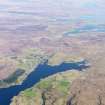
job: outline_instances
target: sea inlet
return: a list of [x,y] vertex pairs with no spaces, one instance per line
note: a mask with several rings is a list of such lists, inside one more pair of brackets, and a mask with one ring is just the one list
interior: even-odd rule
[[25,90],[26,89],[31,87],[37,83],[42,79],[49,76],[57,73],[62,72],[69,70],[76,70],[81,71],[89,67],[87,66],[85,61],[80,61],[82,62],[67,63],[63,63],[59,65],[53,66],[48,65],[47,63],[39,64],[35,70],[28,75],[26,79],[25,79],[21,85],[12,86],[7,88],[4,88],[0,89],[0,105],[10,105],[11,101],[12,98],[20,93],[20,92]]

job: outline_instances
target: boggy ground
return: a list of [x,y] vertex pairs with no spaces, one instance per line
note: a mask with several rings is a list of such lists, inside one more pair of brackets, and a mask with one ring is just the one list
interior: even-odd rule
[[[67,93],[65,98],[64,94],[62,98],[61,99],[59,94],[63,94],[63,91],[62,88],[58,94],[58,91],[54,88],[53,90],[53,86],[49,87],[51,88],[47,90],[46,91],[44,86],[43,88],[42,86],[42,90],[44,90],[45,93],[41,94],[41,96],[39,93],[42,91],[36,91],[38,92],[38,96],[42,97],[43,98],[37,98],[42,100],[36,105],[40,104],[38,105],[104,105],[105,103],[104,99],[105,99],[104,93],[105,91],[104,86],[105,88],[105,82],[104,84],[105,76],[105,60],[104,56],[105,52],[105,38],[104,33],[100,33],[98,36],[98,34],[94,35],[91,34],[86,36],[82,36],[82,34],[79,36],[78,37],[64,38],[59,41],[57,42],[62,43],[63,43],[61,40],[66,40],[66,47],[62,47],[64,48],[63,50],[61,49],[62,52],[66,54],[67,54],[68,57],[67,57],[63,54],[61,52],[59,53],[55,53],[55,56],[53,53],[53,55],[49,60],[49,64],[53,65],[60,64],[62,61],[60,58],[62,58],[63,60],[63,61],[68,62],[69,57],[68,55],[72,56],[71,61],[74,60],[73,58],[74,54],[78,59],[75,60],[77,60],[81,58],[85,58],[89,63],[90,67],[87,71],[82,72],[81,75],[77,76],[73,81],[69,83],[70,88],[65,87],[65,91],[67,88]],[[24,104],[21,101],[22,99],[23,101],[25,96],[23,94],[25,91],[24,92],[19,94],[20,95],[14,98],[13,97],[13,101],[12,105],[16,105],[16,103],[20,105],[26,105],[28,104],[26,103],[32,102],[32,105],[35,104],[36,101],[32,101],[29,97],[28,99],[30,100],[24,102]],[[70,77],[66,78],[70,81],[72,76],[68,76]],[[72,46],[71,44],[71,40],[76,40],[72,42]],[[43,102],[42,99],[43,99],[47,100]],[[69,73],[62,73],[67,75]],[[71,48],[67,50],[66,50],[67,48]],[[65,80],[63,77],[63,81]],[[56,86],[56,82],[54,85]],[[64,55],[61,57],[59,56]],[[59,77],[60,76],[56,77],[59,78]],[[49,77],[48,80],[50,80]],[[39,85],[41,83],[40,81]],[[60,87],[63,88],[63,86]],[[64,58],[68,58],[68,59],[67,59]],[[33,93],[35,92],[34,90]],[[56,56],[57,54],[57,58]],[[52,81],[51,83],[53,83]],[[48,86],[50,86],[49,84]],[[56,103],[55,101],[56,99]],[[56,62],[53,62],[54,61]],[[29,93],[30,95],[30,92]]]

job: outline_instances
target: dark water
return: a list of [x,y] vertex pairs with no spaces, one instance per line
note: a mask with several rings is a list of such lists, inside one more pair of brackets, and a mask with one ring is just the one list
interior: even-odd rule
[[84,61],[80,62],[72,63],[63,63],[57,66],[50,66],[46,64],[48,63],[40,64],[39,64],[37,68],[31,73],[30,74],[26,79],[26,80],[23,81],[22,85],[18,85],[14,86],[8,88],[0,89],[0,105],[10,105],[11,100],[13,97],[14,96],[18,95],[19,93],[20,92],[26,89],[31,87],[36,84],[36,83],[40,81],[40,79],[42,79],[48,76],[52,75],[56,73],[65,71],[74,69],[77,70],[81,71],[89,66],[86,66],[86,62]]
[[89,25],[84,25],[71,31],[64,33],[64,35],[76,34],[86,32],[105,32],[105,25],[103,24],[96,25],[92,24],[87,24]]

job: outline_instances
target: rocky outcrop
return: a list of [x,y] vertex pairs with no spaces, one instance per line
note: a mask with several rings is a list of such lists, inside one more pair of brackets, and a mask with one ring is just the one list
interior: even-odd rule
[[99,71],[95,70],[93,70],[89,71],[86,75],[80,77],[82,78],[79,79],[74,81],[71,87],[70,92],[70,96],[68,100],[66,105],[105,105],[105,72],[100,70],[101,71],[97,70]]

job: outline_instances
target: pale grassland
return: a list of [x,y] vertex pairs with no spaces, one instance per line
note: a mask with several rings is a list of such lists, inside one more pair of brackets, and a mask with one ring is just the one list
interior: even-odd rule
[[54,65],[58,65],[64,62],[69,62],[67,63],[72,62],[77,62],[82,60],[84,59],[79,56],[72,55],[68,54],[70,55],[60,52],[55,53],[48,61],[48,64],[53,66]]
[[[3,86],[3,87],[16,84],[18,84],[22,83],[22,81],[26,78],[28,74],[34,70],[37,66],[38,64],[44,62],[45,58],[46,60],[48,56],[46,56],[46,54],[44,52],[37,48],[38,49],[34,48],[25,48],[27,49],[22,49],[24,50],[20,53],[22,54],[7,56],[0,57],[0,62],[2,69],[0,72],[0,74],[2,74],[2,76],[0,76],[1,80],[3,80],[2,84],[3,85],[0,85],[1,88]],[[20,75],[16,75],[19,77],[14,76],[13,76],[14,74],[16,70],[17,72],[18,69],[18,73],[20,69],[21,70],[25,72]],[[10,80],[8,83],[4,83],[7,81],[3,81],[6,80],[9,78],[11,79],[11,83]],[[9,70],[9,71],[6,70],[10,69]],[[3,84],[4,84],[6,85],[4,86]],[[15,77],[15,79],[13,78],[14,77]]]

